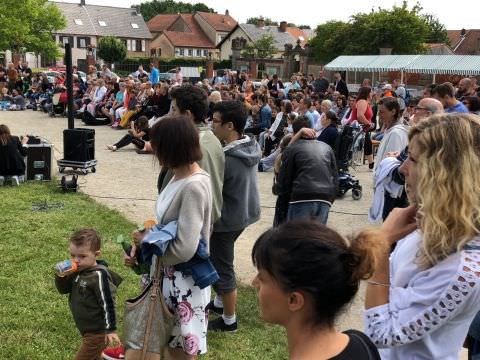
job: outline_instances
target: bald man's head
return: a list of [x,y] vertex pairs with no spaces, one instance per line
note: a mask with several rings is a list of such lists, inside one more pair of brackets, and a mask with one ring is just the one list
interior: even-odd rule
[[434,114],[442,113],[444,112],[444,108],[442,104],[439,100],[432,98],[424,98],[420,100],[415,108],[415,113],[413,119],[413,125],[419,121]]
[[464,78],[462,79],[461,79],[458,85],[458,91],[461,96],[469,94],[473,92],[473,83],[471,79],[469,78]]

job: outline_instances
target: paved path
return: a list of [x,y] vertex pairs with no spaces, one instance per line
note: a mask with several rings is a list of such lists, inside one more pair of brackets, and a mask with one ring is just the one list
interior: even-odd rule
[[[138,155],[132,146],[113,153],[106,149],[106,145],[115,143],[125,134],[125,130],[114,130],[105,126],[95,127],[95,157],[98,161],[97,172],[80,177],[81,191],[88,194],[101,203],[118,210],[130,220],[139,223],[154,216],[154,202],[156,198],[156,180],[160,169],[152,155]],[[256,273],[251,263],[250,254],[254,242],[261,233],[270,227],[273,222],[275,199],[271,192],[272,173],[258,173],[261,198],[262,214],[260,221],[246,229],[236,243],[235,262],[238,278],[245,283],[250,283]],[[28,111],[10,112],[0,111],[0,124],[7,124],[14,135],[31,134],[41,136],[54,144],[54,160],[63,158],[63,131],[67,126],[67,119],[58,117],[50,118],[45,113]],[[351,172],[359,178],[363,191],[363,198],[358,201],[353,200],[350,192],[342,199],[335,202],[331,211],[328,224],[343,235],[350,235],[368,224],[366,214],[372,198],[372,177],[366,166],[362,166]],[[363,286],[355,300],[342,318],[339,325],[342,328],[352,328],[362,329],[362,315],[364,292]],[[75,120],[75,126],[80,128],[85,127],[79,120]],[[58,169],[55,165],[53,175],[58,176]]]

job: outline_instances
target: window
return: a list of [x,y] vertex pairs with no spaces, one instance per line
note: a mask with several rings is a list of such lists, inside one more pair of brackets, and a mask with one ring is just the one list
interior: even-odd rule
[[77,37],[77,48],[86,48],[89,44],[90,46],[90,37]]
[[128,38],[127,43],[127,51],[132,51],[132,40],[129,40]]
[[180,56],[184,56],[185,54],[185,52],[183,48],[180,48],[179,53]]
[[80,19],[74,19],[75,24],[78,25],[83,25],[83,21]]
[[175,48],[175,56],[179,56],[180,54],[180,49],[179,48]]
[[134,23],[131,23],[131,27],[134,29],[138,29],[139,28],[138,24]]
[[204,57],[208,57],[208,50],[204,49],[203,51],[203,55]]
[[140,40],[134,40],[135,42],[135,51],[138,52],[142,52],[142,41]]
[[73,36],[60,36],[59,39],[59,41],[63,46],[68,43],[69,44],[70,44],[73,49],[74,47],[74,40]]
[[188,56],[193,56],[193,49],[188,49]]
[[146,51],[146,44],[145,40],[141,40],[141,51],[144,52]]
[[104,21],[99,20],[98,23],[100,26],[105,27],[107,26],[107,23]]

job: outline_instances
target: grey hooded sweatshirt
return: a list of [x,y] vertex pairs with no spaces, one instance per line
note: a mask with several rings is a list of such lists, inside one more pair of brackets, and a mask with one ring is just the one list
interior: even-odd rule
[[384,132],[384,136],[381,142],[377,151],[375,162],[375,175],[378,176],[377,172],[378,166],[381,162],[386,156],[388,152],[401,152],[408,144],[408,137],[409,127],[403,124],[402,120],[398,120],[394,125]]
[[259,144],[252,138],[245,136],[243,138],[232,142],[224,146],[225,164],[224,179],[222,192],[223,202],[221,217],[214,225],[214,232],[229,232],[242,230],[251,224],[259,220],[260,216],[260,206],[259,193],[257,179],[257,167],[261,157],[261,150]]

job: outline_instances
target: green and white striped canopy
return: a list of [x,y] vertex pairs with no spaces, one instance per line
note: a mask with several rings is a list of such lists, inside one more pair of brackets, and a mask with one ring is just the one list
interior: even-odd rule
[[412,73],[437,74],[474,75],[480,75],[480,56],[472,55],[368,55],[364,56],[340,56],[324,66],[326,70],[349,71],[379,72],[394,71],[402,71]]

